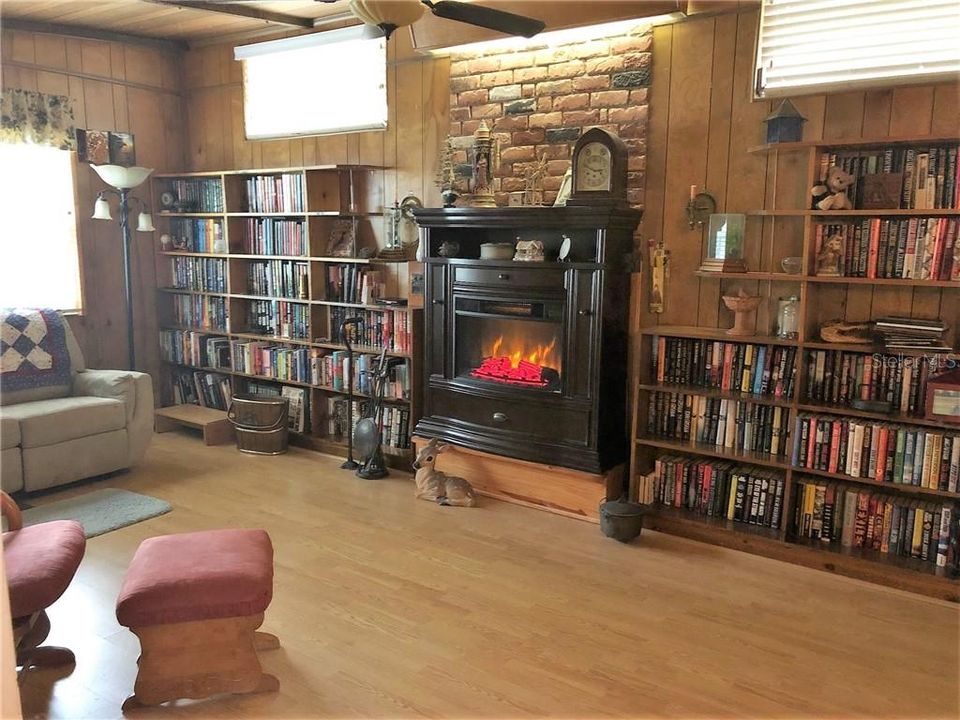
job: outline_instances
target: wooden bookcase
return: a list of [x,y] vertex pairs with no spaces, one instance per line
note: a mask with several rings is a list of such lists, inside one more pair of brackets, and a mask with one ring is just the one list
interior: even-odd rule
[[[960,582],[930,562],[868,550],[848,548],[798,536],[794,529],[796,483],[826,479],[845,489],[876,491],[885,495],[960,507],[960,492],[889,483],[838,473],[792,467],[797,414],[838,416],[960,434],[958,426],[903,414],[876,413],[810,401],[805,395],[808,353],[824,349],[867,354],[897,354],[874,345],[843,345],[821,342],[819,326],[832,319],[864,321],[891,314],[924,319],[942,318],[949,328],[944,343],[957,349],[960,314],[960,281],[815,276],[816,232],[817,223],[842,223],[864,218],[958,217],[960,209],[881,209],[838,211],[810,210],[809,190],[819,179],[823,153],[870,151],[884,148],[960,144],[960,137],[910,137],[802,142],[749,148],[752,154],[768,154],[773,180],[769,179],[763,208],[747,213],[748,248],[755,250],[747,259],[751,273],[694,272],[702,283],[717,283],[720,295],[733,294],[740,288],[764,298],[757,313],[755,334],[747,337],[727,336],[725,327],[655,325],[640,329],[636,347],[631,458],[631,491],[636,499],[638,477],[653,471],[657,458],[668,454],[700,459],[715,459],[776,473],[785,483],[779,528],[752,525],[661,504],[649,505],[648,526],[658,530],[959,602]],[[761,344],[795,350],[794,391],[782,397],[721,390],[717,387],[687,386],[659,383],[652,371],[659,337]],[[657,395],[667,391],[772,406],[791,413],[785,453],[735,452],[723,446],[661,437],[648,432],[648,412]],[[800,307],[798,339],[780,339],[775,336],[777,298],[797,295]],[[790,275],[780,270],[781,257],[800,256],[804,262],[800,274]],[[673,289],[682,294],[684,278],[672,277]],[[922,350],[906,350],[899,354],[921,356]]]
[[[345,452],[346,438],[329,435],[330,400],[346,398],[345,382],[342,390],[279,366],[262,375],[236,369],[233,345],[249,341],[262,342],[282,350],[304,350],[317,357],[346,350],[339,337],[339,320],[351,315],[364,315],[373,322],[391,316],[393,327],[404,327],[409,337],[400,347],[394,339],[386,355],[405,362],[410,388],[401,398],[387,399],[387,407],[405,410],[408,439],[420,413],[420,347],[422,335],[422,295],[410,294],[411,279],[422,272],[418,263],[355,257],[362,248],[374,255],[383,232],[380,183],[373,181],[382,168],[364,165],[333,165],[304,167],[159,174],[152,179],[155,204],[159,331],[186,331],[230,340],[230,367],[204,366],[174,361],[159,343],[163,370],[161,393],[164,404],[175,403],[172,376],[179,372],[215,373],[227,379],[233,393],[255,390],[258,383],[307,389],[310,424],[305,432],[292,432],[290,441],[306,447],[338,454]],[[385,289],[383,297],[407,299],[407,305],[381,304],[372,297],[344,297],[333,284],[338,276],[357,275],[375,270]],[[206,322],[202,316],[189,323],[178,322],[177,305],[196,302],[214,305],[221,316]],[[348,227],[355,237],[351,256],[332,256],[333,239]],[[389,463],[407,468],[412,455],[412,445],[404,449],[383,446]],[[257,320],[285,311],[296,321],[274,330]],[[353,343],[355,354],[379,355],[381,342],[368,345]],[[159,199],[164,192],[174,193],[176,204],[165,208]],[[160,238],[166,233],[177,240],[175,247],[163,246]],[[195,261],[194,274],[184,282],[184,266]],[[271,285],[264,287],[267,266],[272,265]],[[354,387],[357,400],[364,401],[368,397]],[[255,272],[261,272],[260,286],[255,286]],[[286,278],[287,287],[277,286],[280,277]],[[266,244],[267,231],[272,232],[273,243]],[[179,262],[182,281],[175,281]],[[259,204],[250,196],[259,192]],[[211,275],[202,281],[197,274]]]

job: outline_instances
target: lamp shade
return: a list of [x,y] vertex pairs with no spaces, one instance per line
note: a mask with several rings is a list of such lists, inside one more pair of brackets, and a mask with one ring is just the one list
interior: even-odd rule
[[144,182],[154,169],[139,167],[125,167],[117,165],[90,165],[103,181],[115,188],[120,189],[130,189],[138,186]]
[[109,204],[105,197],[101,195],[95,200],[94,212],[91,219],[106,220],[112,220]]
[[138,218],[137,231],[144,232],[151,232],[156,231],[152,221],[152,215],[148,212],[139,212]]

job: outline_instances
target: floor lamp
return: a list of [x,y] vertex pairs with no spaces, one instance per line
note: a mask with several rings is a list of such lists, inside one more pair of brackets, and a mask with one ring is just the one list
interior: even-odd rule
[[103,220],[112,220],[107,194],[115,194],[119,200],[119,220],[122,239],[122,250],[124,270],[124,282],[127,318],[128,364],[131,370],[135,369],[134,323],[131,259],[131,234],[128,216],[132,200],[140,206],[136,230],[142,232],[151,232],[155,231],[148,205],[138,198],[131,196],[130,191],[143,183],[153,170],[140,167],[125,167],[117,165],[90,165],[102,180],[109,185],[111,189],[99,192],[95,204],[92,219]]

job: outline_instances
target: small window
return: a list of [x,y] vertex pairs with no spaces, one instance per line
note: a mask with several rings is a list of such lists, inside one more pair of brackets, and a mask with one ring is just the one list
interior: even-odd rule
[[364,39],[362,26],[250,45],[235,48],[235,58],[243,63],[245,135],[249,139],[259,139],[340,133],[367,130],[383,130],[387,124],[386,71],[386,42],[384,38]]
[[755,93],[757,98],[817,93],[866,87],[956,80],[960,71],[960,3],[953,0],[765,0],[761,9]]
[[77,234],[73,152],[37,145],[0,143],[0,241],[0,307],[26,307],[49,308],[65,311],[78,311],[82,308]]

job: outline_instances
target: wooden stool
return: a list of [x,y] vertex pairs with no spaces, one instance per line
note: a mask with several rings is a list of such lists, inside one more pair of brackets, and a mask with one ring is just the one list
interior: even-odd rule
[[273,551],[268,534],[261,530],[219,530],[157,537],[146,540],[139,547],[126,574],[117,603],[117,620],[138,636],[142,648],[134,693],[123,706],[155,705],[177,698],[197,699],[220,693],[270,692],[280,689],[277,677],[263,673],[256,651],[280,647],[276,636],[258,631],[272,597]]

